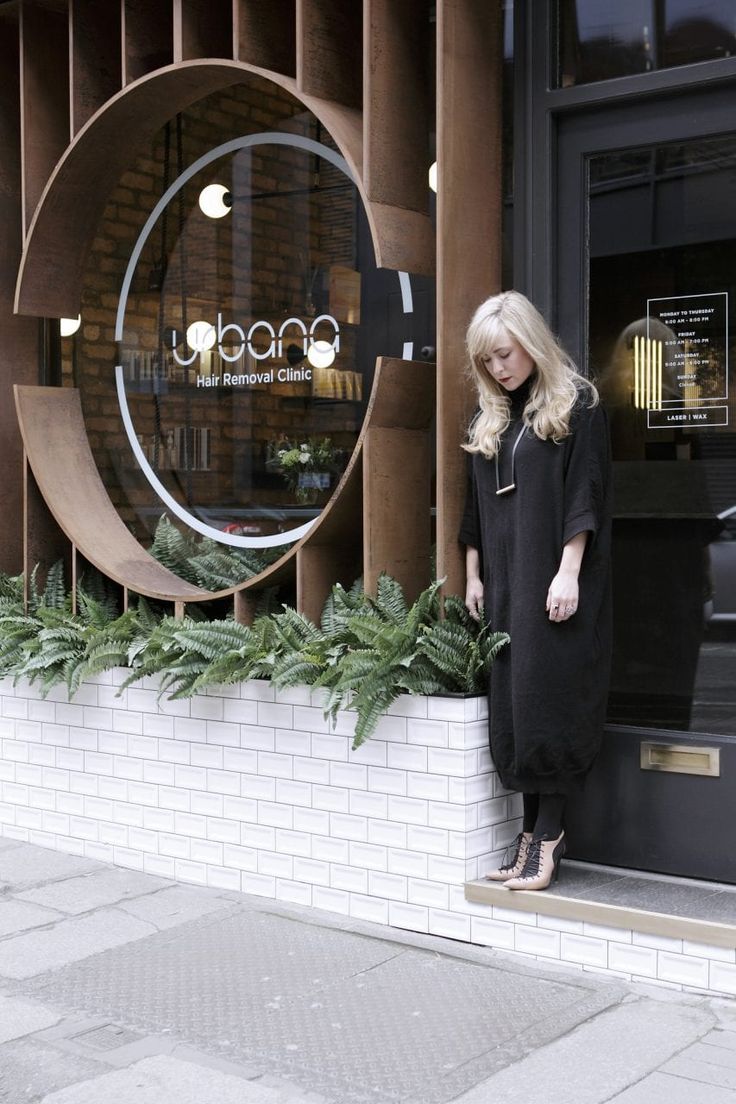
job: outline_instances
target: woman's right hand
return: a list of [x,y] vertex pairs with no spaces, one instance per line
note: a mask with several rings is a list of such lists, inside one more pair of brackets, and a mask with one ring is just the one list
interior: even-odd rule
[[483,584],[479,577],[472,577],[467,579],[466,589],[465,604],[471,617],[476,621],[480,621],[483,605],[484,589]]

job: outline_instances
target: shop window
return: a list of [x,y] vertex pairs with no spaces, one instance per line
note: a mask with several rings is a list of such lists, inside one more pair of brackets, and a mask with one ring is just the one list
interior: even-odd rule
[[607,0],[558,0],[558,83],[561,88],[732,56],[736,48],[736,8],[730,0],[619,0],[614,5]]

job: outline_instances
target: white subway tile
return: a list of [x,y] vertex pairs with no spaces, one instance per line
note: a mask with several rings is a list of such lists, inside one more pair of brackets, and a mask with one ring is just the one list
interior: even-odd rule
[[223,721],[244,725],[257,725],[258,721],[258,705],[256,701],[239,698],[229,698],[224,700]]
[[463,859],[450,857],[443,855],[428,855],[428,876],[429,880],[444,881],[450,884],[463,884],[466,880],[466,865]]
[[188,790],[175,787],[162,787],[159,787],[159,805],[164,808],[168,808],[177,811],[187,811],[190,807],[190,794]]
[[81,750],[62,747],[56,748],[56,766],[61,769],[72,771],[84,771],[84,754]]
[[295,903],[300,905],[311,906],[312,902],[312,887],[308,884],[301,883],[293,880],[283,879],[276,879],[276,899]]
[[293,857],[289,854],[265,851],[258,852],[258,873],[278,877],[291,878],[293,875]]
[[270,825],[274,827],[291,828],[293,825],[293,811],[290,806],[264,801],[258,801],[258,822],[262,824]]
[[241,698],[256,701],[274,701],[275,697],[275,689],[270,680],[264,679],[249,679],[240,684],[240,694]]
[[70,731],[68,725],[44,723],[42,725],[42,737],[43,743],[55,746],[69,746],[70,742]]
[[349,741],[346,737],[317,732],[311,732],[311,754],[313,758],[320,759],[342,761],[347,762],[348,756]]
[[585,921],[583,925],[583,934],[591,937],[604,939],[618,943],[632,943],[632,934],[630,930],[623,928],[593,923]]
[[13,782],[4,782],[2,788],[2,792],[4,800],[12,804],[21,805],[27,805],[29,801],[29,789],[27,786],[18,784]]
[[381,819],[388,819],[388,796],[384,794],[358,790],[350,790],[349,795],[349,811],[354,814]]
[[367,784],[368,790],[396,795],[406,795],[407,775],[405,771],[387,768],[369,766],[368,771],[368,779]]
[[[44,787],[57,790],[69,790],[69,772],[64,770],[51,767],[42,767],[43,772],[42,779]],[[85,766],[88,770],[88,766],[85,759]]]
[[311,752],[311,733],[304,731],[298,731],[282,729],[275,729],[275,743],[274,747],[276,752],[292,755],[309,756]]
[[276,829],[276,841],[275,850],[295,856],[311,857],[311,837],[308,833],[283,829]]
[[[207,768],[222,769],[224,760],[222,747],[201,743],[192,743],[189,745],[190,751],[190,762],[192,768]],[[206,776],[203,784],[206,785]]]
[[220,721],[206,720],[206,739],[208,744],[223,746],[236,747],[241,746],[241,726],[236,723],[229,723]]
[[193,838],[207,839],[207,819],[205,816],[188,813],[175,813],[175,822],[176,832],[181,835]]
[[405,743],[407,740],[407,720],[402,717],[383,715],[379,719],[371,738],[370,739],[389,742],[400,742]]
[[[605,968],[607,963],[608,942],[603,939],[596,939],[586,936],[562,931],[561,936],[560,957],[564,960]],[[540,927],[544,926],[541,922],[543,918],[540,915]]]
[[368,768],[354,763],[347,763],[333,760],[330,764],[330,785],[351,789],[366,790],[368,785]]
[[[85,750],[97,750],[101,752],[121,756],[127,756],[128,746],[128,742],[127,735],[122,732],[113,732],[102,730],[96,736],[96,746]],[[70,731],[70,746],[75,747],[82,746],[81,743],[77,743],[74,734],[80,730],[74,729]]]
[[447,911],[429,908],[429,933],[468,942],[470,941],[470,917],[451,913]]
[[272,851],[276,850],[276,829],[270,826],[247,823],[241,825],[241,842],[247,846]]
[[404,717],[426,718],[428,714],[428,701],[434,699],[429,699],[424,695],[416,695],[402,694],[390,705],[386,712],[390,715]]
[[144,761],[140,759],[136,759],[130,758],[124,755],[115,755],[113,762],[113,772],[115,777],[139,781],[143,780],[143,775]]
[[311,687],[304,685],[300,685],[286,688],[276,689],[275,700],[278,703],[283,703],[292,705],[309,706],[311,703]]
[[420,932],[428,932],[429,917],[427,908],[401,902],[389,901],[389,924],[394,927]]
[[448,884],[430,881],[423,879],[409,877],[408,882],[408,900],[412,903],[442,910],[449,911],[449,903]]
[[[479,828],[501,823],[510,819],[509,815],[508,804],[509,798],[497,798],[479,802],[476,804]],[[516,815],[512,818],[516,820]]]
[[659,950],[657,975],[659,979],[678,984],[692,986],[704,989],[708,987],[709,972],[708,962],[704,959]]
[[251,798],[236,797],[227,795],[220,799],[223,801],[223,810],[222,815],[227,819],[236,821],[255,822],[257,819],[257,801]]
[[330,830],[332,835],[338,838],[360,841],[367,841],[367,818],[336,812],[330,812]]
[[349,790],[331,786],[312,785],[312,803],[314,808],[334,812],[347,813],[349,809]]
[[513,923],[482,917],[472,916],[470,920],[471,932],[471,942],[507,950],[514,950],[515,927]]
[[449,737],[448,723],[443,720],[424,720],[415,718],[407,720],[407,742],[411,744],[420,745],[426,748],[447,748]]
[[207,868],[205,864],[200,863],[196,863],[186,859],[176,859],[175,866],[176,878],[183,881],[203,885],[207,885]]
[[368,890],[368,870],[340,864],[330,864],[330,883],[332,887],[349,892],[366,894]]
[[104,822],[99,825],[99,841],[111,846],[127,846],[128,834],[129,828],[124,825]]
[[409,771],[407,775],[407,795],[411,798],[447,801],[449,794],[449,780],[445,777]]
[[428,801],[428,823],[430,827],[445,828],[454,832],[459,832],[463,833],[475,827],[477,813],[474,807],[434,801]]
[[240,870],[257,871],[258,851],[254,848],[235,845],[225,844],[223,848],[223,861],[225,866]]
[[[160,832],[173,833],[175,830],[175,817],[173,811],[160,809],[146,808],[144,811],[144,827],[148,830],[155,832]],[[102,819],[98,813],[91,812],[87,807],[90,801],[95,801],[99,799],[87,798],[86,805],[88,815],[95,815],[98,819]],[[103,819],[112,819],[112,812],[108,817]]]
[[389,768],[405,771],[419,772],[426,777],[427,767],[427,748],[413,744],[392,744],[387,747],[387,764]]
[[173,764],[157,762],[144,762],[143,767],[143,777],[145,782],[154,784],[175,785],[175,768]]
[[207,768],[207,789],[211,792],[233,796],[239,796],[241,787],[241,774],[231,771],[216,770]]
[[710,945],[683,940],[683,950],[684,954],[696,957],[725,962],[732,963],[736,962],[736,950],[733,948],[728,948]]
[[321,860],[331,863],[333,862],[345,865],[349,864],[349,840],[327,836],[318,836],[314,835],[312,845],[312,857]]
[[450,776],[466,778],[475,775],[477,759],[477,752],[473,750],[467,751],[436,747],[430,747],[428,753],[428,773],[437,773]]
[[142,828],[138,828],[130,827],[128,833],[128,846],[131,850],[154,854],[158,852],[158,833]]
[[527,926],[517,921],[515,936],[515,949],[521,952],[545,957],[560,958],[560,946],[561,936],[559,932],[534,926]]
[[195,790],[191,792],[190,803],[190,812],[207,816],[219,817],[223,817],[223,804],[224,800],[222,795],[207,793],[207,792]]
[[48,790],[34,786],[30,786],[28,791],[30,807],[48,810],[53,810],[57,808],[57,801],[59,802],[58,806],[60,811],[68,812],[72,811],[67,804],[71,799],[78,798],[82,801],[84,801],[83,795],[72,793],[57,792]]
[[310,807],[312,803],[312,789],[311,784],[305,782],[288,779],[276,779],[276,801],[292,805]]
[[[116,708],[111,710],[112,714],[112,727],[115,732],[143,735],[143,713]],[[114,691],[109,688],[112,695],[114,696]]]
[[191,756],[190,751],[191,745],[187,742],[170,739],[161,738],[158,742],[159,749],[158,754],[159,760],[180,764],[189,765]]
[[91,752],[85,751],[85,770],[93,774],[112,775],[114,766],[113,757],[108,754],[103,754],[96,752]]
[[[55,807],[57,812],[66,814],[72,816],[85,817],[85,800],[83,795],[68,793],[57,793],[56,798]],[[80,834],[73,831],[71,833],[74,837]],[[93,818],[86,817],[90,824]],[[36,808],[39,806],[33,805],[32,807]],[[89,836],[85,838],[97,838]]]
[[329,783],[329,762],[326,760],[314,760],[309,757],[294,756],[293,774],[294,778],[300,780],[312,783],[317,783],[325,785]]
[[[173,859],[158,855],[144,855],[144,871],[149,874],[160,877],[168,878],[173,880],[175,877],[175,863]],[[95,855],[90,852],[90,857],[99,857]],[[110,857],[103,861],[111,861]],[[102,859],[102,855],[98,856]]]
[[205,767],[197,766],[175,765],[175,787],[202,790],[207,790],[207,771]]
[[219,866],[216,867],[208,866],[207,873],[207,885],[212,888],[216,888],[235,892],[239,892],[241,887],[241,877],[239,871]]
[[471,723],[458,724],[449,723],[449,734],[448,747],[455,749],[487,749],[489,738],[488,725],[486,721],[478,721]]
[[293,877],[296,881],[315,885],[330,886],[330,864],[324,861],[299,857],[295,857],[293,861]]
[[368,766],[385,767],[387,763],[387,755],[388,747],[398,746],[384,742],[368,739],[355,749],[349,744],[348,761],[361,766]]
[[[190,703],[189,699],[172,699],[168,697],[162,697],[158,706],[161,712],[167,715],[171,715],[178,718],[190,717]],[[149,706],[144,705],[142,711],[145,712],[150,712]],[[133,708],[129,697],[128,704],[129,708]],[[175,735],[176,733],[176,724],[175,726]]]
[[157,758],[158,754],[158,740],[154,738],[133,734],[128,735],[128,755],[134,757],[152,760]]
[[292,756],[267,752],[258,752],[258,773],[273,777],[290,778],[293,776],[293,761]]
[[86,841],[84,848],[84,855],[88,858],[103,862],[112,863],[114,859],[114,849],[112,845],[95,841]]
[[15,723],[15,741],[30,741],[36,743],[41,743],[43,730],[41,722],[36,720],[17,720]]
[[259,773],[258,756],[258,752],[253,750],[225,748],[223,752],[223,768],[229,771],[241,772],[255,775]]
[[202,719],[193,719],[188,716],[173,718],[174,727],[173,732],[175,740],[183,740],[204,743],[206,742],[206,721]]
[[330,827],[330,813],[326,811],[302,807],[294,807],[294,821],[293,826],[296,831],[319,835],[328,835]]
[[416,825],[409,825],[408,830],[408,849],[436,855],[447,855],[449,847],[449,836],[447,830]]
[[292,727],[297,730],[309,731],[313,734],[330,732],[330,723],[329,718],[325,718],[323,710],[315,706],[295,706],[288,708],[293,708],[293,719],[286,725],[279,724],[279,727]]
[[522,827],[522,820],[510,820],[493,826],[493,842],[491,850],[496,851],[507,848],[511,844]]
[[[157,712],[159,707],[158,693],[156,691],[143,689],[137,686],[134,686],[127,689],[126,694],[127,706],[128,710],[151,714]],[[161,703],[162,705],[164,700],[162,697]]]
[[608,955],[608,965],[610,969],[627,973],[650,977],[657,977],[657,953],[655,949],[642,946],[609,942]]
[[407,901],[407,881],[406,877],[381,871],[371,870],[368,875],[368,891],[369,895],[396,901]]
[[407,827],[404,823],[369,818],[368,823],[368,842],[402,849],[407,847]]
[[295,721],[294,706],[280,704],[276,702],[258,702],[258,723],[269,728],[306,728],[307,726]]
[[241,795],[245,798],[252,799],[275,800],[276,780],[270,777],[261,777],[255,774],[243,774],[241,777]]
[[85,713],[83,705],[64,702],[59,702],[56,706],[56,720],[59,724],[79,726],[94,729],[100,727],[111,727],[111,724],[101,726],[90,724],[85,724]]
[[119,823],[123,823],[128,826],[143,827],[143,809],[139,804],[120,802],[116,802],[114,806],[114,820]]
[[224,701],[220,698],[204,696],[196,696],[191,699],[190,717],[212,721],[219,721],[223,720],[224,714]]
[[312,907],[349,916],[350,910],[350,895],[348,892],[326,887],[318,886],[314,886],[312,892]]
[[17,823],[27,828],[38,827],[55,834],[69,835],[69,819],[68,815],[50,811],[17,809]]
[[28,719],[42,722],[49,722],[53,723],[56,719],[56,703],[45,700],[31,700],[28,704]]
[[677,953],[682,953],[682,940],[658,935],[637,932],[633,931],[632,942],[637,945],[650,948]]
[[387,847],[362,842],[352,841],[350,845],[350,865],[357,867],[375,870],[387,871]]
[[350,916],[370,922],[388,924],[388,902],[367,896],[353,893],[350,897]]
[[29,748],[29,763],[43,767],[49,766],[53,767],[55,763],[56,748],[52,746],[38,745],[31,745]]
[[457,723],[463,723],[467,721],[473,721],[477,719],[477,703],[475,698],[430,696],[428,700],[428,718]]
[[238,844],[240,840],[241,827],[239,822],[223,819],[216,817],[207,817],[207,835],[208,839],[221,843]]

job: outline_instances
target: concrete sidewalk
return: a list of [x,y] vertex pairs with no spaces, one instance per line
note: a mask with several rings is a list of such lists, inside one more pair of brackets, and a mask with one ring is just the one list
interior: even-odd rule
[[522,958],[240,894],[190,886],[0,838],[0,1100],[5,1104],[328,1104],[532,1104],[659,1104],[736,1104],[736,1003],[657,988],[631,985],[582,970],[555,968]]

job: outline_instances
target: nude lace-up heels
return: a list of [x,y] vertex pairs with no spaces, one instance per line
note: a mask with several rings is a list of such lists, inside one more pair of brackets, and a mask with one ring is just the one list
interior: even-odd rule
[[521,832],[507,849],[506,854],[507,861],[496,870],[488,872],[485,876],[487,880],[507,882],[511,879],[518,878],[522,873],[527,857],[528,850],[532,840],[532,832]]
[[544,890],[558,877],[559,863],[565,852],[564,830],[557,838],[552,840],[544,839],[531,841],[529,845],[526,860],[520,874],[505,882],[507,888],[513,890]]

